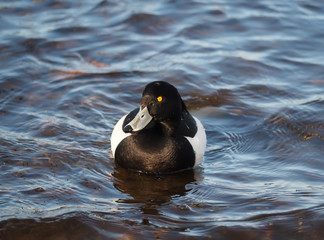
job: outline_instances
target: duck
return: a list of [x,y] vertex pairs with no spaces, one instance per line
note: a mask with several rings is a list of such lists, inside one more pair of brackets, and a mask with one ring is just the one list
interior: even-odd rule
[[205,151],[207,141],[206,132],[201,122],[195,117],[190,114],[176,87],[169,83],[164,81],[155,81],[146,85],[143,91],[140,106],[122,117],[115,125],[111,135],[111,154],[115,161],[116,165],[131,170],[150,174],[163,174],[172,173],[194,168],[198,166],[202,163]]

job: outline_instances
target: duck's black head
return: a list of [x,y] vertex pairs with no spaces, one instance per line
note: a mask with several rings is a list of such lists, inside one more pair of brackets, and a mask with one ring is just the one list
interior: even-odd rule
[[158,81],[148,84],[144,89],[142,98],[141,103],[141,109],[147,107],[149,114],[152,116],[153,120],[161,122],[168,121],[180,121],[181,117],[182,109],[182,102],[181,97],[176,88],[172,85],[166,82],[162,81]]
[[187,110],[177,89],[172,85],[166,82],[162,81],[156,81],[148,84],[145,88],[143,92],[140,111],[138,113],[131,122],[130,122],[124,127],[124,131],[129,132],[135,132],[141,130],[147,126],[151,123],[157,124],[155,123],[161,124],[166,127],[166,129],[171,135],[176,129],[180,123],[183,110]]

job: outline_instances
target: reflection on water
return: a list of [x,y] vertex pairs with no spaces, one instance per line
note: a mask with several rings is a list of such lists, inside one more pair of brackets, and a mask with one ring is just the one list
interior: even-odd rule
[[[324,69],[323,65],[324,19],[324,4],[319,1],[260,1],[256,2],[200,1],[63,1],[30,1],[20,0],[0,3],[0,226],[0,239],[244,239],[323,239],[324,149]],[[110,156],[110,135],[114,125],[119,118],[139,104],[142,90],[147,83],[156,80],[168,81],[177,87],[189,109],[199,118],[206,128],[208,142],[204,162],[198,169],[162,176],[145,175],[118,168]]]
[[118,166],[118,170],[112,174],[116,179],[114,185],[115,188],[121,192],[126,194],[132,198],[130,199],[119,199],[118,202],[127,203],[143,203],[146,205],[160,205],[169,201],[174,197],[184,196],[188,192],[192,189],[186,189],[186,185],[195,182],[195,174],[194,170],[190,170],[174,174],[158,176],[141,174],[134,172],[130,172],[124,169],[119,168]]

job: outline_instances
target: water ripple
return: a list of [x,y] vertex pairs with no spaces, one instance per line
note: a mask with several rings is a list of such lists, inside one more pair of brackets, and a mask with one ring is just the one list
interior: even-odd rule
[[[0,239],[62,238],[71,239],[95,238],[100,239],[197,239],[320,239],[323,235],[323,143],[324,139],[323,104],[324,77],[323,56],[324,4],[319,1],[280,2],[276,1],[243,2],[173,1],[148,2],[144,1],[33,1],[20,0],[0,2],[1,29],[0,44],[0,196]],[[206,128],[208,143],[203,164],[197,169],[167,176],[149,176],[124,170],[116,166],[109,153],[110,135],[114,125],[121,116],[138,106],[143,88],[147,82],[163,80],[176,85],[188,108],[199,118]]]

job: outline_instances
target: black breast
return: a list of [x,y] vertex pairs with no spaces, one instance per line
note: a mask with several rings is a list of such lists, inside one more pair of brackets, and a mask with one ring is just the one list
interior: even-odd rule
[[117,164],[125,168],[130,169],[151,173],[167,173],[189,168],[194,166],[195,158],[194,150],[191,145],[185,137],[181,136],[169,137],[161,136],[161,133],[156,130],[151,129],[149,130],[144,130],[134,133],[123,140],[116,149],[115,160]]

